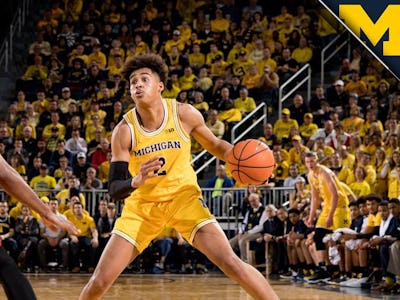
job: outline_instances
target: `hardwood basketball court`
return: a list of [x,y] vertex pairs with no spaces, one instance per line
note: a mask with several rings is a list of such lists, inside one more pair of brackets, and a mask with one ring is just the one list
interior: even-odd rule
[[[149,274],[123,274],[117,280],[103,299],[112,300],[124,300],[139,299],[154,300],[160,299],[167,300],[194,299],[243,300],[252,299],[237,284],[221,274],[188,275],[170,274],[153,275]],[[398,299],[398,296],[384,295],[380,294],[369,295],[360,289],[343,288],[327,286],[315,286],[304,284],[294,284],[289,281],[271,280],[271,284],[281,299],[305,300],[323,300],[328,299],[339,300],[384,299]],[[62,299],[62,300],[77,299],[81,290],[89,278],[89,274],[26,274],[32,284],[39,300]],[[4,292],[0,289],[0,299],[6,299]]]

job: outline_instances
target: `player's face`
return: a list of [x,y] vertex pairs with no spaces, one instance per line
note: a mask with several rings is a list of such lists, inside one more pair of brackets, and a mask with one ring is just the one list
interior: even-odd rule
[[378,210],[378,202],[374,200],[367,200],[367,206],[369,213],[376,214],[376,213]]
[[305,164],[308,170],[314,170],[317,164],[317,162],[316,158],[310,157],[306,157],[305,160]]
[[137,103],[139,101],[143,101],[143,99],[150,98],[152,101],[154,96],[160,97],[160,93],[163,91],[164,86],[160,79],[158,75],[148,68],[143,68],[136,70],[131,74],[130,79],[130,90],[132,99]]

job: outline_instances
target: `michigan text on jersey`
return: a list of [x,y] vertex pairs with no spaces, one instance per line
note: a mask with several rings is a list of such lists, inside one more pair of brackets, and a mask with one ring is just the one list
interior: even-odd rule
[[134,149],[133,154],[136,156],[141,156],[155,152],[167,149],[179,149],[181,148],[181,144],[180,141],[165,141],[167,142],[162,142],[153,144],[140,149],[136,151]]

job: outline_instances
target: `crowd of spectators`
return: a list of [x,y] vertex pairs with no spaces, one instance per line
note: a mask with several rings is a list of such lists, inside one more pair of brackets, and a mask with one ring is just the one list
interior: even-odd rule
[[[278,104],[278,88],[308,62],[317,71],[320,50],[340,32],[341,28],[316,1],[266,3],[255,0],[196,1],[192,0],[160,1],[112,1],[54,0],[37,24],[35,41],[28,48],[26,70],[16,84],[16,99],[9,107],[6,117],[0,121],[0,153],[52,208],[72,221],[81,229],[82,235],[66,237],[64,232],[50,233],[29,209],[19,205],[17,199],[8,199],[0,204],[0,218],[4,221],[2,237],[3,244],[24,270],[39,266],[46,270],[49,255],[45,255],[49,248],[60,248],[60,266],[66,270],[79,273],[81,266],[91,272],[110,234],[118,210],[109,198],[99,199],[97,215],[90,216],[83,190],[107,189],[108,169],[111,157],[110,138],[113,128],[134,105],[129,97],[129,86],[120,75],[124,62],[131,57],[145,53],[156,53],[163,57],[167,65],[168,78],[162,96],[193,105],[202,113],[207,125],[216,136],[230,140],[231,128],[261,103],[266,103],[270,112],[275,112]],[[285,209],[266,206],[264,217],[259,195],[250,192],[240,211],[246,223],[241,229],[240,236],[231,242],[245,260],[249,259],[245,250],[247,241],[282,241],[273,247],[281,248],[277,271],[312,270],[312,253],[300,249],[312,249],[312,232],[297,223],[306,216],[310,196],[305,178],[304,154],[307,149],[317,152],[321,163],[331,168],[348,189],[353,201],[373,192],[397,205],[393,199],[400,197],[400,151],[399,147],[400,85],[377,61],[359,47],[354,47],[350,57],[343,57],[332,68],[338,72],[330,87],[316,86],[311,100],[298,93],[292,98],[294,103],[283,109],[276,122],[264,125],[264,136],[258,137],[273,149],[277,167],[268,186],[295,188],[295,193],[288,193],[289,220]],[[160,255],[150,269],[154,272],[164,272],[173,253],[180,270],[206,272],[204,257],[193,249],[172,229],[167,229],[152,244]],[[284,224],[281,235],[268,232],[278,223],[277,218]],[[221,209],[228,213],[231,199],[214,194],[224,200]],[[192,141],[193,156],[202,151],[201,145]],[[257,218],[269,225],[258,224],[257,232],[253,229]],[[223,184],[216,176],[210,187]],[[252,237],[239,241],[249,229]],[[230,178],[229,187],[238,186]],[[366,252],[373,246],[364,243]],[[371,209],[361,215],[375,214]],[[347,274],[355,270],[346,268]]]

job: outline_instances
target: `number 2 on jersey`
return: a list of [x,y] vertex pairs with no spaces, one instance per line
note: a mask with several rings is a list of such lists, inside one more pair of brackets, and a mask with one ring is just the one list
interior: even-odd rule
[[166,161],[164,157],[160,157],[159,159],[162,163],[161,167],[160,168],[157,173],[158,176],[162,176],[167,174],[167,171],[166,170],[162,170],[161,172],[162,167],[165,165]]

